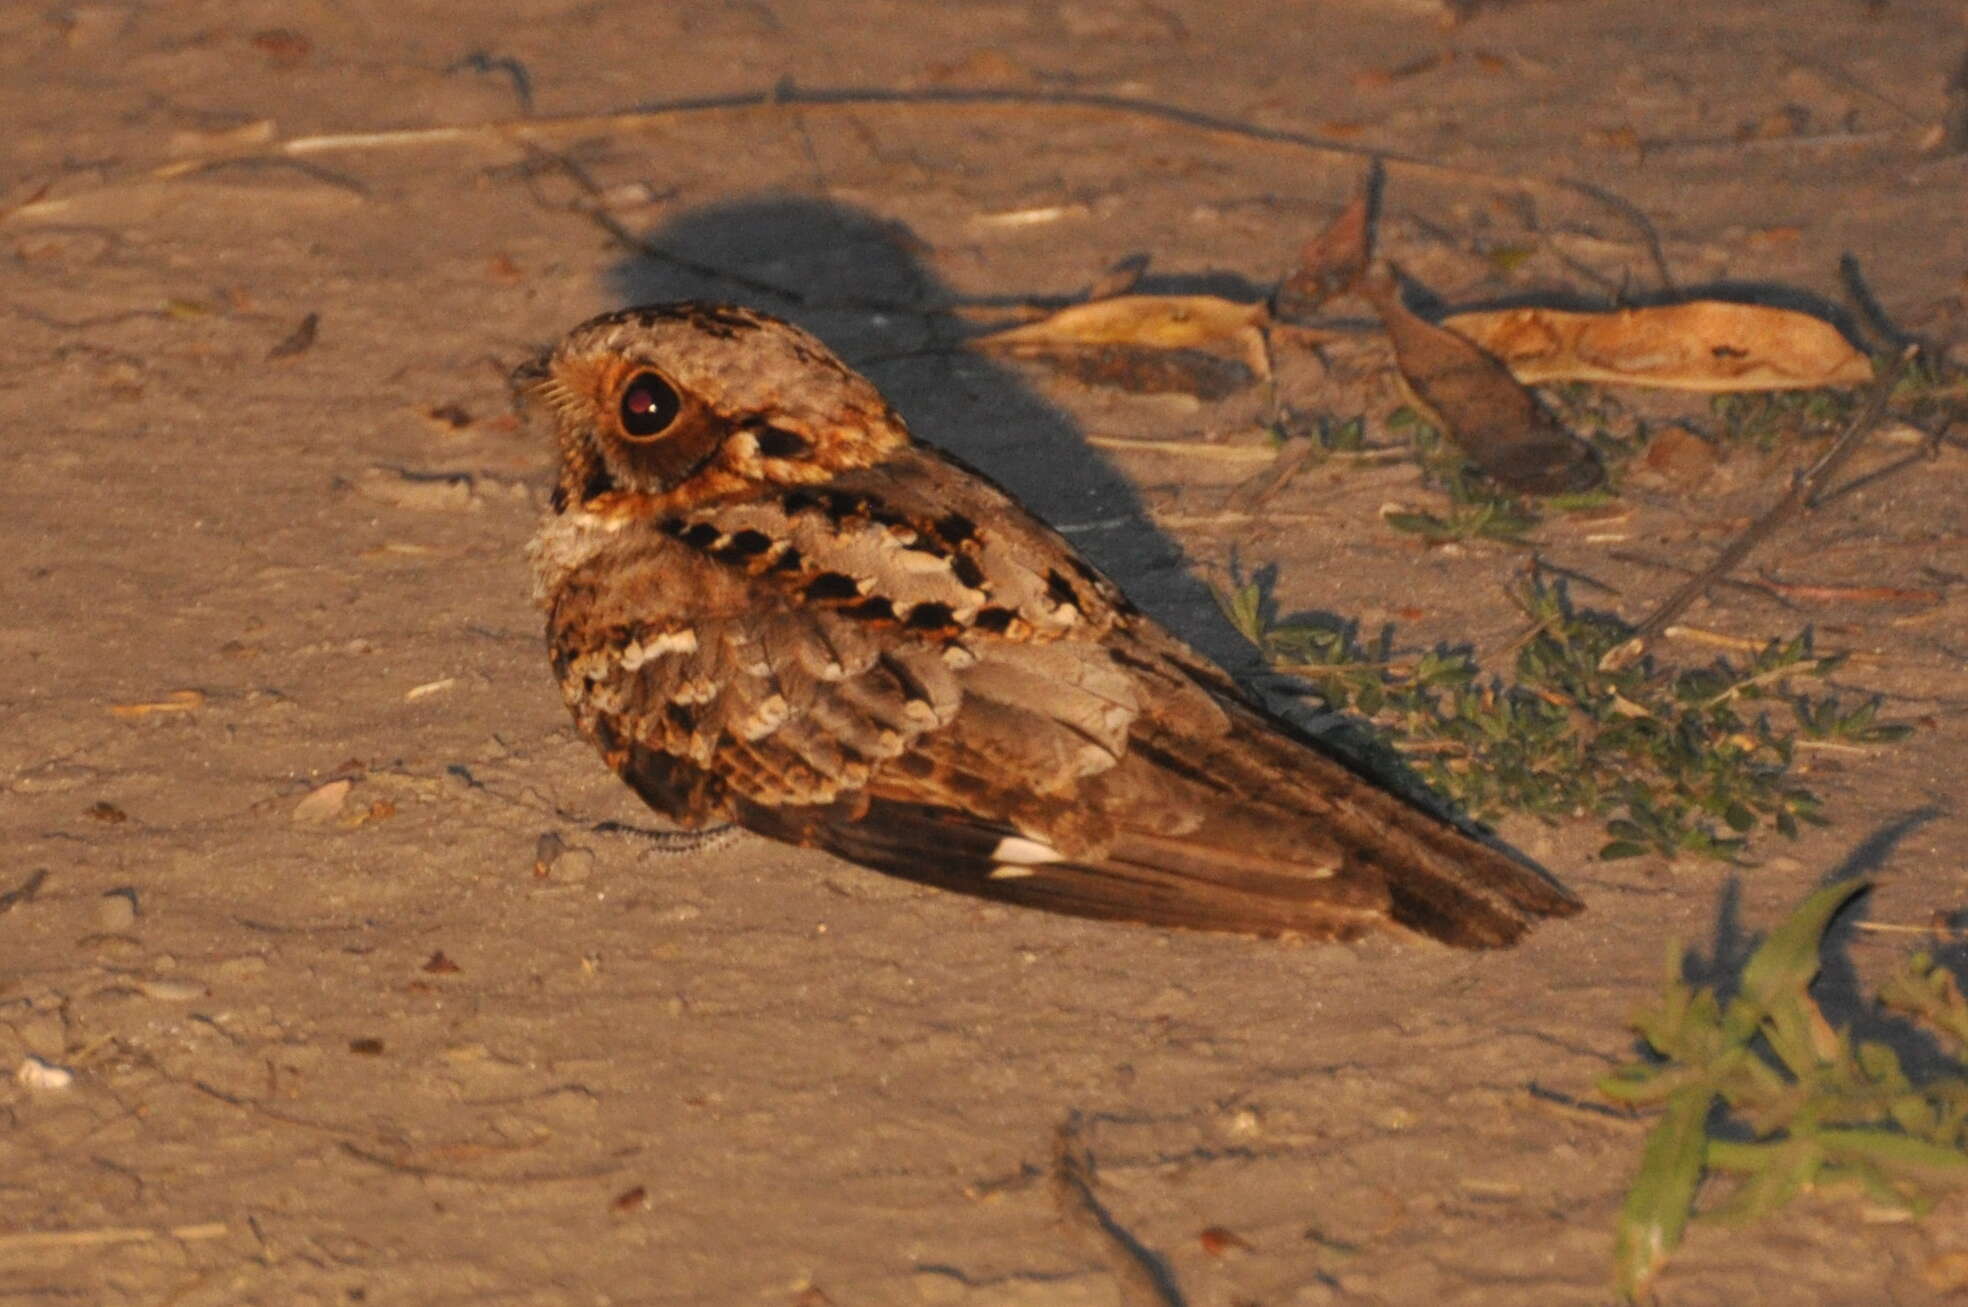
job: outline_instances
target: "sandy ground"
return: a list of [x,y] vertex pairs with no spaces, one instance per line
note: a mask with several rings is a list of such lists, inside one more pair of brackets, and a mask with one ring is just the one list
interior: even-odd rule
[[[1454,30],[1431,3],[993,2],[183,3],[0,8],[0,441],[1,892],[46,874],[0,918],[0,1068],[34,1057],[76,1073],[68,1090],[0,1087],[0,1303],[1111,1304],[1121,1288],[1107,1259],[1061,1224],[1045,1174],[1056,1128],[1077,1113],[1106,1204],[1194,1304],[1604,1303],[1611,1226],[1642,1128],[1567,1104],[1633,1052],[1624,1017],[1656,989],[1666,942],[1756,929],[1837,869],[1875,871],[1874,920],[1920,923],[1966,897],[1963,450],[1847,494],[1757,557],[1792,581],[1941,587],[1938,606],[1776,605],[1726,590],[1689,620],[1752,638],[1816,624],[1823,642],[1869,655],[1841,676],[1922,729],[1892,750],[1812,756],[1833,823],[1743,869],[1594,862],[1595,824],[1503,826],[1590,904],[1512,953],[1475,957],[1394,939],[1325,950],[1163,934],[990,908],[754,841],[680,858],[594,826],[639,813],[568,727],[546,671],[522,560],[547,466],[542,438],[510,415],[504,371],[579,319],[633,299],[703,293],[787,308],[725,280],[631,258],[570,206],[582,195],[492,132],[157,172],[298,137],[506,119],[590,112],[774,86],[998,87],[1132,96],[1435,162],[1391,173],[1385,233],[1415,276],[1446,301],[1653,283],[1637,225],[1553,180],[1582,178],[1648,215],[1682,284],[1735,280],[1835,299],[1846,251],[1897,321],[1945,342],[1966,332],[1968,159],[1916,152],[1968,33],[1954,0],[1484,4]],[[1502,591],[1526,557],[1503,545],[1427,551],[1378,520],[1383,502],[1428,503],[1412,463],[1320,469],[1248,522],[1218,512],[1246,464],[1089,448],[1087,434],[1184,438],[1247,431],[1255,401],[1124,397],[956,352],[951,321],[857,304],[1069,292],[1139,250],[1169,276],[1266,285],[1346,199],[1358,159],[1106,111],[779,105],[559,133],[619,222],[688,260],[802,290],[799,316],[872,373],[919,428],[1025,493],[1159,615],[1222,657],[1242,656],[1203,587],[1209,566],[1276,566],[1280,606],[1396,626],[1405,649],[1456,637],[1494,656],[1519,624]],[[1810,1200],[1751,1230],[1698,1229],[1660,1285],[1667,1304],[1929,1302],[1943,1254],[1968,1245],[1959,1208],[1920,1225],[1866,1225],[1850,1204]],[[1697,566],[1784,483],[1753,457],[1710,485],[1634,496],[1616,534],[1654,559]],[[1605,603],[1633,619],[1675,582],[1562,521],[1540,532],[1539,551],[1618,590]],[[1901,939],[1859,934],[1844,943],[1858,974],[1889,965]],[[312,345],[268,357],[314,314]],[[536,873],[543,835],[570,850]]]

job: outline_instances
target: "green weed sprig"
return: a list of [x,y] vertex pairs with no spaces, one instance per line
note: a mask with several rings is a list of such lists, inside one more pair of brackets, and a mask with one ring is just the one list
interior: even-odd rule
[[1968,1184],[1968,1071],[1957,1064],[1968,1049],[1968,1009],[1952,974],[1918,953],[1879,992],[1876,1000],[1938,1038],[1957,1066],[1915,1082],[1891,1047],[1831,1027],[1808,990],[1819,969],[1821,939],[1833,915],[1866,884],[1854,878],[1820,889],[1805,899],[1743,965],[1736,994],[1724,1001],[1714,988],[1687,983],[1683,950],[1670,949],[1662,998],[1632,1022],[1654,1056],[1608,1076],[1599,1087],[1616,1101],[1661,1108],[1618,1219],[1614,1253],[1616,1286],[1629,1301],[1642,1294],[1678,1246],[1707,1176],[1731,1176],[1736,1182],[1724,1200],[1698,1213],[1703,1220],[1746,1222],[1764,1217],[1802,1193],[1851,1191],[1876,1205],[1918,1216],[1942,1193]]
[[[1467,651],[1436,649],[1406,661],[1393,658],[1390,637],[1376,655],[1361,648],[1349,629],[1274,620],[1258,583],[1243,581],[1218,597],[1228,618],[1276,670],[1311,685],[1333,706],[1368,718],[1391,731],[1393,747],[1425,780],[1482,819],[1518,810],[1549,818],[1590,815],[1604,819],[1608,837],[1599,854],[1608,859],[1648,854],[1738,860],[1758,829],[1794,836],[1802,823],[1821,822],[1818,799],[1793,778],[1798,735],[1874,743],[1898,737],[1906,728],[1876,721],[1877,702],[1850,709],[1797,687],[1832,672],[1842,659],[1813,652],[1808,634],[1772,642],[1745,663],[1723,661],[1686,669],[1666,669],[1646,660],[1606,668],[1605,655],[1633,633],[1617,619],[1572,608],[1562,587],[1534,583],[1514,594],[1535,632],[1517,649],[1511,681],[1484,676]],[[1765,709],[1780,706],[1790,711],[1777,721]]]

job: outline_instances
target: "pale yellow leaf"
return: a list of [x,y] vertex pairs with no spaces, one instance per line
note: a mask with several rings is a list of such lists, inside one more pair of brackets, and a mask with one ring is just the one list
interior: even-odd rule
[[1041,320],[1017,326],[980,338],[978,345],[1017,352],[1026,347],[1046,348],[1063,345],[1125,344],[1165,349],[1202,348],[1220,342],[1240,339],[1263,324],[1268,312],[1262,303],[1239,303],[1211,295],[1123,295],[1068,307]]
[[1873,380],[1872,362],[1827,321],[1798,311],[1760,305],[1705,300],[1588,314],[1536,307],[1464,313],[1445,318],[1440,323],[1503,361],[1517,379],[1528,384],[1576,380],[1713,392],[1723,392],[1861,385]]

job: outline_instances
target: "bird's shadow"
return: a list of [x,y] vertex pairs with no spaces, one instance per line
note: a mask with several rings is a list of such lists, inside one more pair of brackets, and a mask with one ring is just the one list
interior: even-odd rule
[[923,245],[904,224],[848,205],[795,195],[765,194],[695,208],[671,218],[639,237],[646,253],[621,260],[608,271],[606,288],[623,306],[677,299],[733,300],[782,316],[811,331],[877,384],[919,436],[986,473],[1070,540],[1160,622],[1219,662],[1238,670],[1254,667],[1254,652],[1223,617],[1183,546],[1154,525],[1134,487],[1088,444],[1073,419],[1033,391],[1015,371],[961,345],[971,329],[950,314],[933,311],[959,299],[913,252]]

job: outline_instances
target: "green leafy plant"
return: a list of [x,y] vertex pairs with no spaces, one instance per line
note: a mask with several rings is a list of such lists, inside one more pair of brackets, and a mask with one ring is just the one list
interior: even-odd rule
[[[1968,1006],[1950,972],[1918,953],[1878,993],[1876,1000],[1940,1042],[1956,1064],[1915,1081],[1891,1046],[1832,1028],[1810,993],[1825,930],[1836,912],[1866,885],[1860,878],[1823,887],[1803,900],[1743,964],[1733,996],[1685,981],[1685,954],[1672,947],[1661,999],[1633,1020],[1652,1055],[1602,1080],[1601,1091],[1626,1104],[1661,1108],[1618,1219],[1614,1254],[1616,1287],[1630,1301],[1643,1293],[1673,1253],[1691,1219],[1744,1222],[1764,1217],[1802,1193],[1852,1192],[1877,1205],[1919,1216],[1942,1192],[1968,1184],[1968,1067]],[[1733,1180],[1722,1200],[1704,1205],[1698,1201],[1711,1176]]]
[[[1358,714],[1390,732],[1392,747],[1421,778],[1480,818],[1518,810],[1553,819],[1589,814],[1605,820],[1608,838],[1599,855],[1609,859],[1648,854],[1738,860],[1759,829],[1795,836],[1802,822],[1820,822],[1818,799],[1794,780],[1795,743],[1801,733],[1870,743],[1894,738],[1906,728],[1876,721],[1877,702],[1852,711],[1798,689],[1796,683],[1826,676],[1842,659],[1814,653],[1808,635],[1772,642],[1749,660],[1675,669],[1643,659],[1625,665],[1606,657],[1633,633],[1617,619],[1572,608],[1562,587],[1534,583],[1512,594],[1533,625],[1516,650],[1512,681],[1485,676],[1466,650],[1435,649],[1407,659],[1395,658],[1390,632],[1370,654],[1346,626],[1274,619],[1259,583],[1242,580],[1218,597],[1228,617],[1276,671],[1315,689],[1333,707]],[[1797,725],[1776,721],[1762,708],[1788,705]]]
[[1541,523],[1538,515],[1511,499],[1464,494],[1451,496],[1450,510],[1444,514],[1415,511],[1390,511],[1383,514],[1383,520],[1396,531],[1419,535],[1432,545],[1481,538],[1521,544],[1524,534]]
[[1861,744],[1885,743],[1901,739],[1911,733],[1911,726],[1895,723],[1879,723],[1876,718],[1883,701],[1879,696],[1873,696],[1855,708],[1847,710],[1836,696],[1815,700],[1802,696],[1791,704],[1799,722],[1800,734],[1806,739]]

